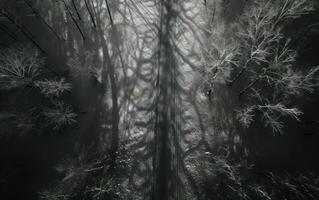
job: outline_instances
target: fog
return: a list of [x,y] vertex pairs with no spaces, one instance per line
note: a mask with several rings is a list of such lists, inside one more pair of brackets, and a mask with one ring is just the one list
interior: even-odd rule
[[[98,0],[67,0],[49,1],[27,0],[1,0],[0,31],[0,199],[130,199],[177,200],[198,199],[304,199],[317,199],[319,190],[317,176],[319,164],[316,158],[318,150],[318,75],[317,71],[318,59],[315,53],[318,49],[318,5],[309,0],[304,0],[299,4],[295,0],[277,1],[267,1],[205,0],[122,0],[118,1]],[[284,57],[283,65],[290,70],[276,72],[273,68]],[[288,8],[287,21],[274,23],[270,20],[282,17],[285,21],[284,8]],[[284,181],[298,188],[296,194],[283,186]],[[18,64],[29,65],[15,78]],[[255,32],[249,32],[252,18],[256,20]],[[271,55],[283,51],[282,55],[270,62]],[[284,53],[286,40],[290,42],[287,57]],[[265,11],[260,5],[272,7],[274,13]],[[258,35],[253,44],[245,46],[254,35]],[[39,70],[32,76],[32,67],[38,66]],[[260,9],[259,17],[254,18],[254,11]],[[279,74],[288,72],[287,78]],[[274,181],[274,190],[269,177]],[[246,114],[244,119],[240,118],[242,113]],[[264,27],[257,27],[266,21]],[[10,64],[10,58],[17,60]],[[291,82],[297,78],[299,82]]]

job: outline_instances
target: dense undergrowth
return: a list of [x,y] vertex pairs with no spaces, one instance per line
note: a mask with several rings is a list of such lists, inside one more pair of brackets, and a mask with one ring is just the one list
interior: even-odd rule
[[256,200],[254,199],[267,200],[287,199],[296,200],[314,200],[319,198],[319,181],[318,174],[309,170],[282,170],[280,169],[275,171],[263,170],[256,168],[253,163],[244,157],[235,159],[226,152],[228,151],[224,151],[220,155],[215,156],[210,153],[207,153],[196,160],[192,160],[194,169],[198,169],[194,173],[197,177],[197,183],[200,187],[202,196],[198,199],[237,200]]

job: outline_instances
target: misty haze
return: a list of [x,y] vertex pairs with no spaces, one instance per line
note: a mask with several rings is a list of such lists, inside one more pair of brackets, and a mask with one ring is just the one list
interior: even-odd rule
[[0,200],[319,200],[319,50],[319,0],[0,0]]

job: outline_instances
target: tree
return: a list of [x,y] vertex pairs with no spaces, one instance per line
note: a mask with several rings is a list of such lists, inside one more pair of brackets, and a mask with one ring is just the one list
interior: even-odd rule
[[[44,57],[41,56],[39,52],[31,48],[18,46],[0,50],[0,88],[2,92],[6,91],[10,91],[14,94],[21,94],[25,95],[22,100],[14,95],[11,97],[9,92],[8,101],[13,101],[17,105],[10,105],[6,108],[1,108],[2,119],[8,121],[12,129],[17,129],[21,132],[27,132],[34,129],[41,130],[41,125],[37,125],[37,122],[44,120],[46,126],[58,130],[66,126],[76,123],[77,114],[74,113],[71,107],[66,105],[61,99],[62,95],[71,90],[71,84],[66,82],[64,78],[57,80],[50,78],[43,78],[45,75],[45,67]],[[45,102],[39,106],[37,102]],[[34,95],[40,96],[34,100]]]
[[[302,112],[292,103],[291,99],[300,96],[306,92],[311,92],[318,84],[319,79],[316,77],[319,67],[314,67],[307,71],[305,71],[296,66],[297,51],[293,49],[291,40],[284,35],[284,27],[292,21],[300,16],[308,14],[313,11],[313,4],[311,0],[307,0],[263,1],[259,0],[246,7],[238,22],[233,25],[231,29],[232,33],[228,31],[218,32],[219,36],[222,35],[230,41],[225,45],[221,45],[213,39],[208,46],[209,52],[214,52],[208,55],[208,61],[213,60],[207,63],[205,69],[212,78],[208,79],[211,83],[215,83],[218,77],[225,81],[229,87],[233,87],[240,88],[238,95],[241,101],[245,102],[245,105],[240,105],[238,111],[237,117],[239,121],[244,127],[248,127],[255,119],[255,112],[259,111],[265,125],[271,128],[273,132],[282,132],[283,124],[280,116],[290,116],[297,120]],[[216,37],[216,33],[211,35],[210,38]],[[224,70],[228,73],[219,73]]]
[[[81,121],[78,133],[79,137],[79,145],[75,146],[77,152],[76,157],[86,152],[84,159],[90,159],[95,158],[94,162],[98,165],[97,170],[89,170],[84,173],[78,169],[74,176],[67,179],[67,181],[61,180],[62,191],[68,193],[71,198],[77,199],[81,197],[85,197],[94,199],[107,198],[114,198],[119,176],[117,173],[121,167],[120,143],[121,133],[119,129],[121,105],[121,91],[120,84],[122,78],[117,65],[123,65],[122,60],[118,59],[120,52],[118,40],[118,34],[114,28],[119,24],[113,24],[112,13],[116,12],[118,2],[113,2],[108,5],[109,2],[102,0],[98,1],[86,0],[82,2],[64,0],[48,3],[54,6],[46,9],[39,0],[43,12],[47,13],[47,9],[56,15],[52,22],[68,21],[67,26],[63,27],[61,32],[67,33],[66,35],[65,51],[66,63],[69,68],[69,73],[75,86],[74,93],[79,102],[79,106],[83,114],[79,119]],[[51,196],[47,193],[43,198],[51,199],[60,194],[61,191],[54,189]],[[58,109],[57,113],[65,113],[67,109]],[[66,15],[65,20],[59,17]],[[88,187],[83,189],[83,184]],[[83,167],[80,162],[79,168]],[[57,29],[61,28],[52,26]],[[73,160],[71,164],[75,164]]]

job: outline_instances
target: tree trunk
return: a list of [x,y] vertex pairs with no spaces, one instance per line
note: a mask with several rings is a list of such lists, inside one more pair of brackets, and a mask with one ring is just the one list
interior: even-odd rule
[[100,27],[99,33],[100,31],[100,37],[102,45],[103,50],[104,62],[103,60],[104,66],[104,70],[108,69],[108,76],[110,81],[112,98],[112,121],[111,152],[111,168],[115,168],[116,164],[117,155],[119,147],[119,115],[118,94],[116,81],[115,74],[115,69],[110,57],[108,47],[102,31]]

